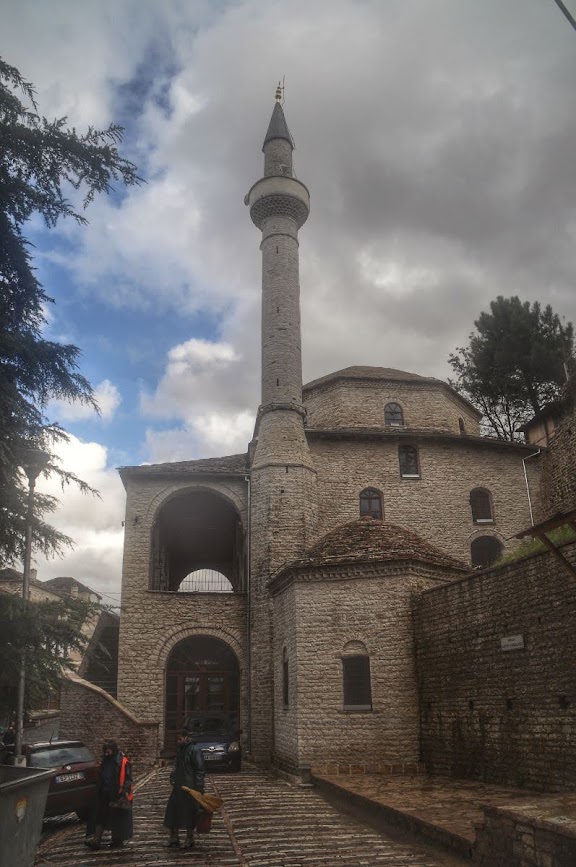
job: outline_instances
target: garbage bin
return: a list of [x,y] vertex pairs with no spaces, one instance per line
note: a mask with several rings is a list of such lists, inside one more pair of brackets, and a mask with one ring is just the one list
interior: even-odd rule
[[38,843],[42,829],[42,824],[50,781],[56,771],[22,767],[0,766],[0,864],[12,867],[33,867]]

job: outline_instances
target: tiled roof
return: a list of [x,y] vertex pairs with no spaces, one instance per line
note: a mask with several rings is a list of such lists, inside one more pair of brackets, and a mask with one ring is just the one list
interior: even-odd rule
[[309,550],[307,556],[289,565],[294,566],[317,566],[374,561],[414,560],[461,570],[470,569],[465,563],[450,556],[423,539],[415,533],[402,527],[369,517],[364,517],[340,526],[326,535]]
[[62,591],[70,595],[73,587],[76,586],[79,591],[97,595],[101,598],[100,594],[83,584],[73,577],[64,576],[60,576],[42,582],[43,586],[52,589],[50,590]]
[[120,467],[118,471],[122,477],[134,475],[215,474],[244,474],[247,470],[247,454],[238,454],[224,457],[201,459],[190,461],[172,462],[134,466]]

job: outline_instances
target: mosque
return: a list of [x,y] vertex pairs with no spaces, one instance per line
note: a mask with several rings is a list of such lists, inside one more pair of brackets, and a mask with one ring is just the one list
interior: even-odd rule
[[120,468],[127,495],[117,698],[139,720],[159,721],[159,751],[169,755],[183,721],[207,714],[223,715],[240,728],[245,752],[257,763],[289,772],[327,761],[416,762],[419,757],[419,704],[412,621],[412,603],[416,595],[490,565],[515,542],[512,535],[532,522],[531,492],[537,485],[537,461],[527,461],[534,447],[481,436],[479,412],[444,381],[387,367],[352,366],[302,384],[299,264],[299,233],[310,213],[310,191],[293,173],[293,142],[278,93],[263,145],[264,173],[244,198],[252,220],[262,234],[262,389],[253,438],[244,453],[216,458]]

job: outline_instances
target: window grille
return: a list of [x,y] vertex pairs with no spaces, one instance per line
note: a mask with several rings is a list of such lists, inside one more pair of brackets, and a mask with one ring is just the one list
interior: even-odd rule
[[182,580],[178,589],[179,592],[233,592],[233,587],[229,580],[221,573],[215,570],[209,569],[199,569],[191,573]]
[[484,523],[493,522],[493,517],[491,496],[489,490],[482,488],[474,488],[470,494],[470,502],[472,513],[472,518],[475,523]]
[[363,517],[368,516],[379,519],[383,518],[382,497],[380,492],[372,488],[364,489],[360,494],[360,516]]
[[385,421],[385,425],[390,426],[401,426],[404,424],[402,407],[396,402],[391,402],[386,405],[384,411]]
[[370,661],[368,655],[357,655],[342,658],[343,674],[343,700],[344,710],[372,710],[370,668]]
[[406,478],[419,478],[420,474],[418,457],[418,453],[415,447],[407,445],[399,446],[399,464],[401,477]]

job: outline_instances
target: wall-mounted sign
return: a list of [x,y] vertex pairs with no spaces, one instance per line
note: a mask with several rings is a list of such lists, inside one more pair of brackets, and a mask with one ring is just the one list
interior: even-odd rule
[[524,636],[521,634],[512,635],[503,637],[500,640],[501,649],[505,651],[517,649],[523,649],[525,645],[524,642]]

